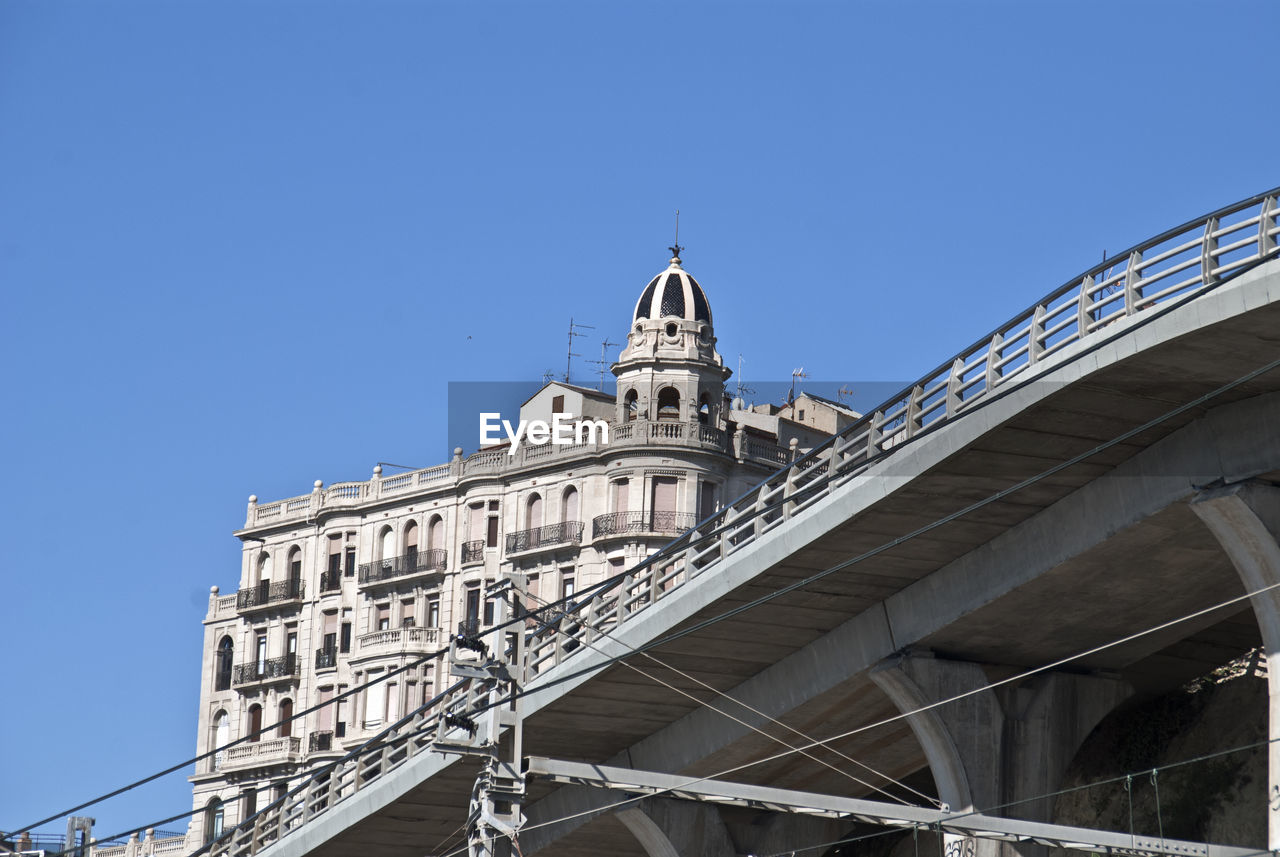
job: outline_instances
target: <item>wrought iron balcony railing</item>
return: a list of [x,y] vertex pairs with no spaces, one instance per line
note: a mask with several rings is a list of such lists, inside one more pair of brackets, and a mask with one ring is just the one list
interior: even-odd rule
[[682,533],[691,528],[698,522],[694,514],[660,511],[649,512],[615,512],[597,516],[592,520],[592,538],[620,535],[649,533],[671,535]]
[[310,734],[308,742],[308,748],[309,752],[326,752],[332,749],[334,736],[332,731],[317,731]]
[[321,648],[316,650],[315,655],[315,669],[321,669],[332,668],[337,666],[338,652],[336,647],[330,648]]
[[584,524],[578,521],[568,521],[524,530],[506,535],[506,550],[507,554],[556,545],[581,543]]
[[264,581],[254,586],[238,590],[237,596],[237,608],[242,610],[260,607],[276,603],[301,599],[304,595],[304,585],[300,577],[291,577],[281,581]]
[[443,571],[446,566],[446,551],[438,549],[421,551],[411,551],[403,555],[359,565],[358,577],[359,583],[363,585],[429,571]]
[[324,593],[341,591],[341,571],[332,569],[322,572],[320,579],[320,591]]
[[298,676],[299,668],[299,660],[295,654],[289,654],[281,657],[234,666],[233,684],[240,685],[261,681]]
[[479,562],[483,561],[486,542],[484,539],[465,542],[462,547],[461,561],[465,564]]

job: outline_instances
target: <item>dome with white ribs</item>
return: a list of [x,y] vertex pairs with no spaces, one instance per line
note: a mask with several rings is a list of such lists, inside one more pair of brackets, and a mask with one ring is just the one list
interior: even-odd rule
[[673,256],[667,269],[652,279],[644,290],[636,306],[634,320],[675,318],[712,324],[711,312],[705,294],[695,279],[682,269],[680,257]]

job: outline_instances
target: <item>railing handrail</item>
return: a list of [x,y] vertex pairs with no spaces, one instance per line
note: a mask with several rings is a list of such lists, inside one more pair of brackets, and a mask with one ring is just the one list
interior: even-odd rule
[[[1017,387],[1036,374],[1020,370],[1032,365],[1033,339],[1046,354],[1090,337],[1116,318],[1116,310],[1094,315],[1094,308],[1118,302],[1110,295],[1094,301],[1094,295],[1124,278],[1123,305],[1125,316],[1175,297],[1188,300],[1280,254],[1275,237],[1280,234],[1279,187],[1170,230],[1125,252],[1123,275],[1104,277],[1101,286],[1092,277],[1120,264],[1119,257],[1088,270],[1080,279],[1076,310],[1079,326],[1074,336],[1058,340],[1046,349],[1049,339],[1066,326],[1036,331],[1036,319],[1043,321],[1052,301],[1070,292],[1071,284],[1056,291],[993,333],[985,363],[965,358],[984,346],[982,340],[794,462],[784,467],[629,570],[585,589],[577,601],[555,602],[529,638],[544,645],[530,649],[531,671],[540,675],[544,659],[554,664],[586,646],[566,646],[556,637],[605,633],[776,526],[808,508],[837,480],[851,477],[896,451],[903,444],[968,411],[967,405],[1018,376]],[[473,682],[465,678],[340,759],[315,770],[304,783],[194,854],[198,855],[217,848],[247,855],[258,850],[257,823],[265,815],[276,840],[361,788],[359,764],[351,784],[330,783],[346,763],[371,751],[384,753],[370,780],[396,768],[413,751],[415,737],[440,731],[427,727],[405,736],[397,731],[437,707],[447,712],[462,690],[461,705],[467,705],[474,690]],[[1168,271],[1143,280],[1141,253],[1204,223],[1203,239],[1156,257],[1167,259],[1199,246],[1202,274],[1148,296],[1141,288],[1169,275]],[[1258,222],[1258,237],[1254,254],[1222,264],[1222,257],[1248,244],[1234,241],[1226,251],[1218,248],[1217,237],[1245,227],[1238,225],[1217,229],[1219,219],[1261,202],[1261,212],[1243,223]],[[1007,375],[1002,369],[1013,359],[1002,353],[1002,336],[1027,317],[1027,360]],[[978,367],[985,369],[985,383],[967,399],[964,392],[978,385],[966,375]],[[404,747],[406,756],[396,763],[390,758],[393,747]],[[1191,261],[1176,263],[1174,273],[1191,268]],[[587,606],[588,616],[562,621]],[[697,547],[715,541],[709,552],[698,555]],[[945,394],[940,403],[929,398],[940,391]],[[1062,306],[1052,308],[1054,316],[1065,311]],[[240,834],[251,830],[248,844]],[[288,815],[289,805],[301,813]]]
[[363,584],[382,581],[427,571],[444,571],[447,566],[447,552],[443,549],[416,550],[397,556],[360,564],[358,568],[358,583]]

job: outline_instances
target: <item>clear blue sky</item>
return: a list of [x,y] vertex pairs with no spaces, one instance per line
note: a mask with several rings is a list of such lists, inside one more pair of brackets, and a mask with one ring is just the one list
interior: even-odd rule
[[[193,753],[202,626],[209,587],[236,588],[246,496],[274,499],[308,492],[311,482],[366,478],[376,460],[425,465],[446,460],[444,401],[448,381],[523,379],[563,365],[569,317],[597,326],[578,350],[598,357],[600,335],[621,342],[638,292],[665,263],[678,207],[685,261],[711,299],[721,354],[752,378],[785,380],[795,366],[838,383],[912,379],[1101,257],[1199,214],[1278,184],[1276,85],[1280,3],[1258,2],[509,3],[375,2],[67,2],[0,1],[0,344],[5,368],[3,574],[0,830],[9,830]],[[190,788],[180,775],[94,810],[100,835],[190,808]]]

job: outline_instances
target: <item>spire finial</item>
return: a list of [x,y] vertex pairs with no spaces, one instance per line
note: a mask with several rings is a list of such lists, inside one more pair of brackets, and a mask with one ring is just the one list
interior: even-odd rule
[[679,261],[680,253],[684,249],[678,242],[679,220],[679,210],[676,211],[675,243],[669,247],[672,253],[673,261]]

